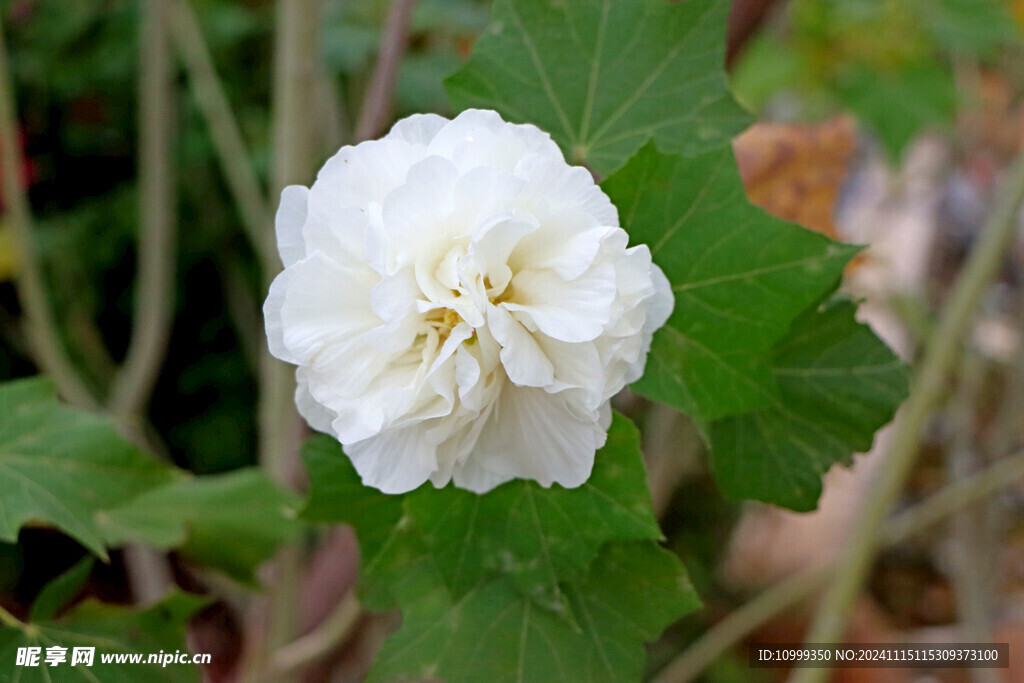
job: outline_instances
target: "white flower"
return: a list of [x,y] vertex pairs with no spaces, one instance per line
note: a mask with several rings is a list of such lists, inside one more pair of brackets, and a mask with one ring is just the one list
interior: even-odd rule
[[468,110],[451,121],[436,115],[416,115],[398,122],[384,138],[342,148],[321,170],[313,187],[286,187],[275,222],[284,269],[271,286],[264,310],[271,353],[298,366],[296,404],[310,426],[339,438],[364,483],[389,493],[410,491],[428,480],[483,492],[516,477],[573,488],[586,481],[610,423],[609,398],[641,375],[653,331],[664,323],[673,305],[669,284],[644,245],[629,248],[613,205],[584,168],[569,166],[549,136],[533,126],[508,124],[492,111]]

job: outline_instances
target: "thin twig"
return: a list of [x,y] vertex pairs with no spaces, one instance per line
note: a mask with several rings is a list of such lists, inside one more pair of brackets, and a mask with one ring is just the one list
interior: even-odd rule
[[[29,203],[20,181],[22,164],[14,120],[14,103],[6,50],[3,41],[3,29],[0,25],[0,158],[4,200],[20,254],[18,287],[28,325],[30,346],[41,370],[53,379],[64,398],[74,405],[89,409],[111,409],[112,403],[101,406],[66,353],[51,310],[33,239]],[[158,371],[163,352],[161,340],[152,325],[168,314],[159,309],[144,312],[146,332],[137,332],[133,339],[121,389],[111,418],[122,425],[140,412]],[[172,581],[170,571],[160,553],[140,546],[129,546],[126,550],[126,568],[131,578],[132,589],[139,601],[148,602],[161,596]],[[160,226],[156,236],[144,229],[139,231],[143,242],[156,239],[143,257],[144,246],[140,245],[140,299],[142,290],[149,292],[147,299],[170,286],[155,280],[157,273],[146,274],[156,260],[170,259],[169,271],[173,271],[173,254],[161,255],[158,250],[173,251],[173,224]],[[161,17],[156,16],[160,8],[150,0],[145,13],[143,30],[148,35],[143,41],[144,53],[151,44],[155,54],[143,57],[143,73],[140,77],[140,107],[145,110],[150,93],[145,79],[148,74],[157,74],[155,66],[166,65],[166,56],[161,57],[160,38],[152,39],[155,31],[161,34]],[[168,98],[157,103],[170,110]],[[169,163],[159,172],[171,174]],[[166,230],[171,230],[169,244]]]
[[273,656],[271,664],[273,669],[283,674],[299,671],[328,654],[344,642],[351,633],[361,614],[361,608],[354,593],[350,592],[315,630],[278,650]]
[[321,59],[319,65],[319,72],[317,80],[317,108],[321,113],[319,124],[321,130],[318,142],[321,148],[332,152],[340,148],[345,140],[349,139],[352,132],[346,115],[343,96],[337,82],[328,71],[325,60]]
[[130,543],[123,548],[124,566],[133,600],[136,604],[147,605],[155,603],[165,596],[174,584],[174,579],[166,556],[154,548],[138,543]]
[[702,442],[696,428],[674,408],[658,403],[650,407],[644,420],[644,453],[648,471],[647,480],[652,499],[652,508],[660,520],[668,509],[676,490],[701,454]]
[[1024,451],[1002,458],[972,477],[950,484],[909,509],[890,519],[879,536],[882,546],[891,547],[924,530],[972,504],[984,500],[1002,489],[1020,482],[1024,477]]
[[661,671],[652,683],[684,683],[692,680],[728,650],[740,642],[750,633],[776,615],[802,602],[821,586],[828,574],[827,570],[817,569],[794,575],[773,585],[718,622]]
[[108,406],[115,414],[138,414],[144,411],[158,376],[168,344],[174,315],[174,292],[177,246],[175,209],[173,148],[176,124],[173,71],[166,27],[170,16],[170,0],[146,0],[141,29],[139,87],[139,160],[138,164],[140,219],[137,249],[136,291],[131,339],[123,366],[115,379]]
[[268,227],[272,218],[265,192],[250,162],[246,146],[193,9],[188,0],[174,0],[170,27],[179,57],[185,66],[191,88],[197,104],[206,122],[218,160],[247,235],[259,259],[264,273],[276,273],[278,260],[274,244],[273,233]]
[[260,340],[263,335],[263,323],[259,311],[259,306],[248,282],[239,259],[231,253],[223,255],[220,268],[225,309],[234,328],[241,354],[247,365],[254,369],[259,368],[260,358]]
[[17,273],[17,284],[33,354],[39,367],[56,382],[59,392],[68,400],[78,405],[90,408],[98,407],[97,401],[71,360],[64,346],[51,306],[33,235],[31,211],[26,190],[22,182],[22,170],[24,166],[16,124],[16,111],[7,53],[0,20],[0,183],[2,187],[6,219],[10,225],[19,257]]
[[[950,521],[950,537],[955,549],[952,555],[952,581],[959,619],[963,626],[964,639],[968,642],[991,642],[992,585],[991,581],[994,558],[990,548],[993,532],[989,505],[980,504],[973,509],[965,510]],[[951,401],[949,416],[953,429],[953,435],[946,451],[947,471],[949,479],[954,481],[964,478],[977,471],[983,456],[976,445],[975,413],[985,378],[986,363],[982,357],[969,351],[964,353],[959,373],[957,389]],[[992,669],[979,669],[970,670],[972,683],[997,683],[1001,677]]]
[[[140,216],[137,250],[136,294],[131,338],[124,363],[114,380],[107,407],[121,422],[121,427],[139,441],[146,439],[141,429],[147,405],[164,360],[173,322],[176,260],[177,255],[173,148],[176,135],[176,118],[174,74],[167,29],[170,16],[170,0],[146,0],[140,28],[139,112],[139,160],[138,164]],[[126,571],[136,602],[148,604],[160,599],[173,584],[173,577],[163,553],[139,544],[132,544],[125,548]]]
[[[802,602],[822,587],[832,572],[827,568],[797,574],[770,587],[718,622],[658,674],[653,683],[685,683],[692,680],[723,654],[776,615]],[[880,535],[881,544],[886,547],[894,546],[940,522],[969,505],[986,499],[1002,489],[1024,479],[1024,452],[999,460],[984,471],[968,479],[950,484],[924,501],[888,521]]]
[[3,607],[0,607],[0,623],[8,627],[17,628],[22,628],[26,625]]
[[[315,99],[319,52],[319,0],[279,0],[277,7],[274,86],[274,159],[273,192],[275,198],[288,184],[308,182],[313,173],[315,142]],[[260,361],[259,444],[261,465],[277,481],[290,486],[302,429],[294,404],[294,370],[270,355],[264,341]],[[269,680],[268,665],[271,654],[294,638],[297,630],[297,600],[302,552],[296,544],[284,546],[277,556],[269,598],[267,631],[256,643],[249,657],[244,675],[250,680]],[[276,262],[276,267],[264,274],[268,282],[281,270]],[[272,680],[283,683],[296,679],[295,675],[283,675]]]
[[[849,613],[860,590],[874,556],[884,519],[902,489],[915,461],[923,427],[937,401],[943,396],[948,375],[956,366],[964,337],[969,330],[980,300],[998,270],[1016,230],[1019,205],[1024,198],[1024,155],[1014,163],[1000,193],[997,205],[959,277],[938,328],[928,345],[909,398],[896,425],[892,444],[881,467],[877,483],[870,491],[857,524],[838,562],[838,570],[820,605],[808,636],[808,642],[837,642],[844,633]],[[797,669],[792,679],[796,683],[815,683],[824,680],[829,669]]]
[[355,133],[356,142],[373,138],[380,134],[390,118],[394,89],[402,57],[406,47],[409,28],[416,0],[393,0],[381,40],[377,62],[369,83]]

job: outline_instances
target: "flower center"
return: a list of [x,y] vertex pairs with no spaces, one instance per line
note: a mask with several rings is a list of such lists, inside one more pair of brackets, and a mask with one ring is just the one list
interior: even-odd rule
[[454,327],[464,320],[455,310],[448,308],[440,308],[430,311],[426,316],[425,321],[429,326],[437,331],[441,341],[446,340]]

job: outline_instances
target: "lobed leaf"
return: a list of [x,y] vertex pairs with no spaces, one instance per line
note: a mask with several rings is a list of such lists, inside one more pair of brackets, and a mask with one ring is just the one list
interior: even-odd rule
[[361,557],[360,591],[362,600],[369,608],[383,610],[395,607],[405,598],[419,594],[423,575],[428,585],[438,577],[431,553],[427,550],[411,518],[403,509],[404,495],[389,495],[363,485],[357,472],[337,440],[319,433],[307,440],[300,451],[310,478],[309,500],[301,516],[310,521],[350,524],[356,531]]
[[91,575],[95,562],[93,556],[86,556],[66,571],[45,585],[36,597],[32,605],[30,616],[31,622],[37,622],[50,620],[77,595]]
[[585,164],[602,175],[618,169],[650,138],[668,152],[691,154],[721,146],[750,123],[750,118],[730,96],[724,71],[725,27],[730,4],[727,0],[690,0],[686,3],[663,0],[495,0],[489,29],[477,42],[468,63],[445,82],[454,107],[495,109],[510,121],[533,124],[551,133],[572,163]]
[[587,682],[639,680],[644,665],[644,642],[656,638],[667,625],[700,605],[678,558],[649,541],[608,543],[593,562],[586,577],[563,585],[579,624],[577,628],[552,613],[537,606],[503,579],[480,583],[458,599],[440,582],[404,610],[402,626],[384,645],[368,678],[373,681],[440,678],[450,683],[486,681],[576,681]]
[[223,474],[191,477],[152,489],[123,504],[97,513],[96,517],[108,544],[119,545],[131,542],[140,542],[166,549],[177,548],[184,557],[218,569],[243,582],[253,583],[253,572],[260,563],[272,556],[280,545],[295,538],[304,526],[298,519],[299,497],[275,484],[262,470],[244,469]]
[[615,540],[660,539],[662,535],[653,514],[637,430],[628,419],[615,414],[605,446],[597,452],[593,471],[588,481],[578,488],[566,489],[556,485],[546,489],[531,481],[511,481],[484,495],[450,487],[438,491],[423,488],[406,497],[405,507],[420,529],[450,590],[457,598],[490,574],[505,574],[516,588],[542,606],[555,611],[564,611],[567,606],[558,583],[583,571],[604,543]]
[[53,383],[47,379],[33,378],[0,384],[0,540],[15,542],[20,529],[27,524],[52,525],[74,538],[103,559],[107,558],[103,535],[93,517],[97,511],[115,506],[151,488],[174,481],[181,475],[174,469],[160,463],[122,438],[105,418],[59,404]]
[[[181,593],[174,593],[160,602],[141,610],[89,601],[81,604],[59,619],[0,629],[0,659],[7,670],[16,672],[18,683],[49,683],[54,680],[69,683],[135,683],[140,680],[171,683],[199,681],[199,670],[193,665],[173,664],[163,667],[158,664],[103,664],[100,654],[142,654],[145,658],[149,653],[185,651],[185,623],[206,603],[204,599]],[[17,650],[22,647],[42,647],[39,667],[15,667]],[[93,666],[70,666],[73,647],[95,647]],[[51,666],[44,664],[46,648],[54,646],[66,648],[67,661]]]
[[769,352],[796,316],[837,287],[844,267],[859,248],[838,243],[775,217],[748,203],[732,152],[728,147],[689,157],[664,155],[651,143],[602,186],[620,210],[621,221],[634,243],[645,243],[672,285],[676,306],[665,327],[655,334],[645,376],[633,386],[636,391],[684,411],[700,423],[723,416],[757,409],[776,395]]
[[717,482],[728,497],[738,499],[751,498],[799,510],[813,510],[821,493],[821,477],[835,462],[849,462],[852,454],[870,449],[876,430],[889,421],[908,392],[906,368],[871,330],[855,320],[855,305],[847,301],[835,301],[801,316],[774,351],[773,371],[780,393],[765,407],[752,413],[718,420],[711,425],[712,463]]

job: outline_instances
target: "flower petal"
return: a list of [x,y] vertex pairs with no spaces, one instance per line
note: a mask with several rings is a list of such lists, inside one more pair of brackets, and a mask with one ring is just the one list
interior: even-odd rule
[[554,372],[553,382],[545,386],[549,392],[562,390],[568,388],[583,389],[589,393],[588,409],[594,410],[604,398],[603,393],[605,382],[605,369],[596,346],[593,342],[568,343],[537,333],[532,337],[553,366]]
[[415,252],[421,244],[428,242],[439,243],[448,233],[449,225],[447,220],[451,212],[452,189],[457,177],[457,169],[450,161],[438,156],[429,156],[409,168],[407,182],[394,189],[387,195],[382,204],[383,227],[386,234],[406,252]]
[[380,321],[369,306],[373,279],[372,271],[360,271],[339,266],[320,252],[316,252],[281,273],[272,285],[265,311],[268,322],[275,317],[270,302],[279,300],[274,290],[284,293],[278,313],[283,330],[281,340],[290,357],[303,364],[309,363],[327,347],[379,325]]
[[506,385],[466,461],[454,469],[453,478],[458,486],[482,493],[502,482],[517,478],[533,479],[546,488],[555,482],[568,488],[579,486],[588,479],[593,465],[595,451],[603,445],[607,435],[597,423],[596,415],[591,419],[579,419],[568,406],[566,394],[550,394],[541,389]]
[[619,226],[618,212],[608,197],[596,183],[590,171],[582,167],[566,165],[563,160],[542,154],[527,154],[517,164],[514,173],[528,179],[522,193],[524,202],[529,202],[535,211],[542,214],[567,213],[589,216],[594,224],[604,226]]
[[336,416],[322,404],[313,397],[309,390],[308,380],[301,373],[297,373],[297,384],[295,394],[295,401],[299,413],[314,430],[337,436],[331,426]]
[[614,268],[608,264],[600,264],[591,268],[578,278],[567,282],[551,271],[524,270],[515,275],[511,283],[514,294],[511,300],[500,305],[511,311],[519,312],[518,319],[530,322],[543,333],[558,340],[570,342],[580,342],[594,340],[601,333],[610,316],[610,310],[616,291]]
[[405,182],[409,169],[425,156],[425,149],[419,145],[411,145],[401,139],[386,139],[367,141],[355,146],[345,146],[325,163],[310,191],[317,203],[318,208],[328,215],[341,208],[355,206],[367,210],[372,203],[381,204],[388,193]]
[[611,229],[604,226],[587,227],[580,217],[567,214],[561,214],[545,221],[538,230],[523,239],[517,246],[509,260],[510,265],[514,271],[527,269],[552,270],[565,280],[572,280],[580,276],[593,265],[601,250],[603,241]]
[[302,234],[305,245],[305,252],[302,256],[309,256],[318,251],[326,255],[333,261],[345,267],[356,269],[364,269],[367,264],[365,244],[369,221],[367,213],[358,207],[353,206],[337,209],[327,215],[317,201],[311,201],[309,213]]
[[554,380],[554,367],[530,333],[508,311],[501,307],[491,306],[488,310],[488,324],[494,337],[502,347],[500,355],[501,361],[510,380],[515,384],[534,387],[543,387],[551,384]]
[[305,186],[294,185],[285,187],[281,194],[281,200],[275,218],[275,227],[278,249],[283,265],[287,267],[304,257],[306,253],[305,243],[303,237],[303,228],[307,220],[309,192]]
[[462,171],[482,166],[495,166],[512,172],[522,157],[527,154],[538,154],[564,161],[561,151],[548,134],[531,125],[518,125],[505,122],[497,113],[492,111],[470,109],[463,112],[441,129],[430,143],[429,152],[450,158]]
[[428,145],[442,128],[449,123],[449,119],[435,114],[414,114],[395,123],[385,138],[399,140],[412,144]]
[[538,229],[538,223],[526,216],[521,218],[507,218],[487,225],[474,235],[467,252],[467,260],[472,262],[476,271],[489,286],[485,295],[493,297],[502,294],[512,279],[512,269],[508,266],[509,256],[523,238]]
[[365,342],[386,353],[395,353],[409,347],[421,332],[422,318],[416,308],[416,301],[420,293],[411,268],[400,269],[396,274],[382,278],[373,288],[370,295],[370,303],[374,312],[384,324],[367,332]]
[[436,443],[431,443],[426,437],[427,430],[422,424],[398,429],[387,430],[376,436],[346,446],[345,450],[365,485],[374,487],[389,495],[410,492],[427,481],[437,468]]
[[453,233],[457,235],[470,235],[476,232],[482,222],[487,221],[493,215],[512,211],[514,202],[524,184],[523,180],[500,168],[489,166],[482,166],[470,170],[459,177],[453,188],[453,210],[450,218],[453,223]]

